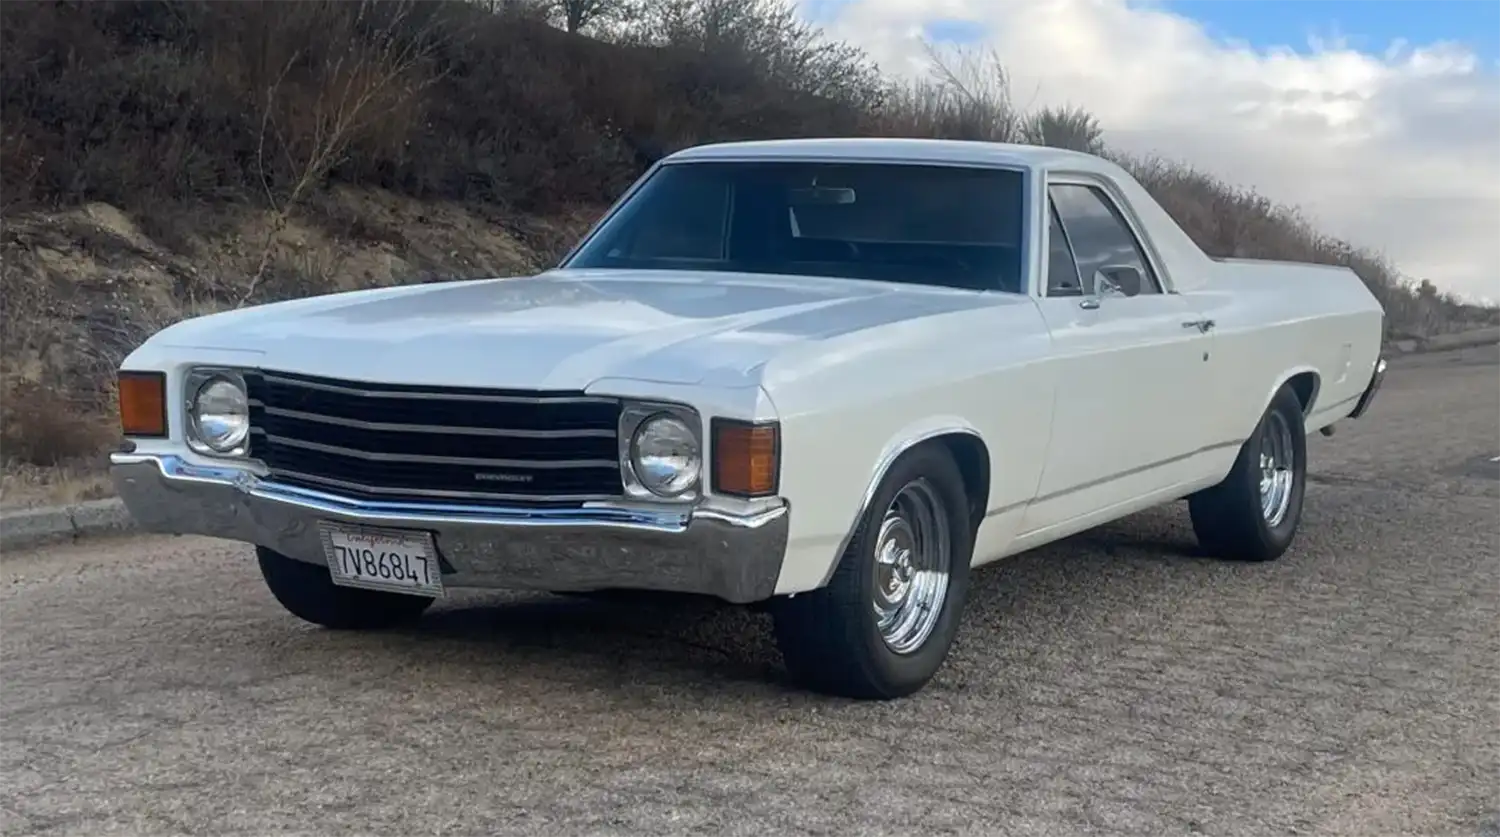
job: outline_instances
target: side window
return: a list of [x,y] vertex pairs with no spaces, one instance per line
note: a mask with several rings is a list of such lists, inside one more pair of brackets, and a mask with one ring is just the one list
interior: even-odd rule
[[1058,219],[1056,209],[1049,204],[1049,254],[1046,281],[1046,296],[1050,297],[1083,295],[1083,290],[1078,269],[1064,231]]
[[1091,284],[1095,274],[1101,267],[1130,266],[1139,270],[1142,278],[1140,294],[1156,294],[1161,292],[1159,283],[1146,260],[1141,246],[1110,199],[1098,188],[1084,185],[1058,184],[1049,187],[1049,195],[1058,217],[1067,234],[1079,275],[1086,285]]

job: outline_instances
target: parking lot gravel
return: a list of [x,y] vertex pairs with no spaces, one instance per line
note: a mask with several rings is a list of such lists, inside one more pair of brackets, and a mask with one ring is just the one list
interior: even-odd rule
[[711,604],[609,603],[536,595],[458,594],[411,630],[375,635],[329,633],[286,615],[263,587],[248,547],[195,538],[117,537],[10,555],[0,568],[0,832],[6,835],[107,834],[973,834],[1500,835],[1500,472],[1485,464],[1500,455],[1500,357],[1489,347],[1400,360],[1370,415],[1308,443],[1313,463],[1303,527],[1292,552],[1270,565],[1239,565],[1197,558],[1184,504],[1172,504],[979,571],[957,647],[933,684],[912,699],[872,705],[809,695],[786,685],[764,616]]

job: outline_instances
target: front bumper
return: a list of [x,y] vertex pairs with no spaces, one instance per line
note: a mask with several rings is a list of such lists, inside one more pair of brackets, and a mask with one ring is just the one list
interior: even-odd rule
[[1385,358],[1381,357],[1377,361],[1370,381],[1350,415],[1350,418],[1359,418],[1366,412],[1373,401],[1381,386],[1387,370],[1388,364]]
[[711,510],[658,511],[610,507],[563,509],[503,508],[423,503],[368,502],[276,483],[241,467],[197,465],[173,455],[118,453],[111,456],[111,474],[117,491],[140,528],[150,532],[212,536],[259,545],[297,560],[318,564],[326,563],[318,520],[426,531],[433,535],[441,561],[444,586],[569,591],[616,588],[706,594],[741,604],[772,596],[786,549],[790,510],[784,505],[745,516]]

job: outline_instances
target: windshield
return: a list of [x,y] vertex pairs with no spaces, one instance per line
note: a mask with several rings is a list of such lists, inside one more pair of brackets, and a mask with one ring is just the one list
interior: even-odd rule
[[565,267],[716,271],[813,275],[985,290],[1022,292],[1020,250],[1024,204],[1021,172],[989,168],[895,164],[767,161],[670,164],[659,168]]

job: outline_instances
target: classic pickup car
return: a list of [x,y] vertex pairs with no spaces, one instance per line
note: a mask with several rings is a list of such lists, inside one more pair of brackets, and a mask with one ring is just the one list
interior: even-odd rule
[[919,691],[940,669],[962,620],[972,569],[1151,507],[1185,498],[1202,548],[1225,559],[1271,561],[1289,549],[1303,512],[1307,434],[1365,413],[1382,380],[1382,307],[1348,268],[1208,257],[1126,170],[1094,155],[1019,145],[891,139],[819,139],[695,146],[657,161],[554,268],[533,276],[371,289],[268,304],[182,321],[155,334],[125,360],[117,380],[125,446],[111,457],[118,492],[144,530],[214,536],[253,544],[269,592],[294,616],[335,629],[380,629],[413,620],[451,588],[512,588],[575,593],[640,589],[706,595],[769,609],[788,672],[807,689],[886,700]]

